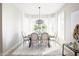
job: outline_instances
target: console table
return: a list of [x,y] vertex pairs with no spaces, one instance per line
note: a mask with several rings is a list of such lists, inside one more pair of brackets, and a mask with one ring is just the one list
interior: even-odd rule
[[79,49],[75,49],[68,44],[63,44],[62,49],[62,56],[66,56],[64,54],[65,47],[69,48],[70,50],[74,52],[74,56],[77,56],[77,53],[79,53]]

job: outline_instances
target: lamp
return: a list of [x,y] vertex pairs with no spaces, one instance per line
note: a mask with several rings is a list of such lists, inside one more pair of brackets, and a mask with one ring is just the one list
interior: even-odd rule
[[40,6],[39,8],[38,6],[39,10],[39,19],[37,21],[36,19],[36,24],[43,24],[44,23],[43,20],[40,19]]

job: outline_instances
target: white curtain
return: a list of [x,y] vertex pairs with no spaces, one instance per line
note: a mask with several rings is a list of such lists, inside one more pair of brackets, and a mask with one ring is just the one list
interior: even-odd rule
[[23,24],[22,22],[23,26],[22,29],[23,27],[22,34],[24,35],[28,35],[29,33],[29,22],[28,18],[24,17],[23,20]]
[[58,40],[59,38],[58,42],[62,44],[63,42],[64,44],[64,11],[60,11],[62,12],[58,13]]

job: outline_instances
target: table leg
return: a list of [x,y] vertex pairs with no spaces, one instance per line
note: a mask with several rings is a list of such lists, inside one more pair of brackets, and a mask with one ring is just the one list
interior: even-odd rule
[[62,46],[62,56],[64,56],[64,43]]
[[75,52],[75,56],[77,56],[77,52]]

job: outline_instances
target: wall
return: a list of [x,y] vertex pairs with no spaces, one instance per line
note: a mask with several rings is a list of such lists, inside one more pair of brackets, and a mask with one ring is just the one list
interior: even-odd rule
[[7,3],[8,4],[5,3],[3,4],[2,5],[2,20],[3,18],[2,23],[2,28],[3,26],[2,30],[3,29],[2,33],[3,31],[3,52],[6,52],[7,51],[18,43],[19,43],[20,40],[21,42],[21,25],[22,17],[22,13],[18,10],[20,9],[17,9],[14,5]]
[[0,2],[0,55],[2,55],[2,4]]
[[75,21],[72,23],[71,19],[72,21],[71,16],[71,14],[74,12],[79,10],[79,4],[76,3],[72,4],[74,3],[70,4],[66,4],[64,7],[64,11],[65,21],[65,42],[68,42],[66,43],[73,41],[74,41],[72,37],[72,32],[71,34],[72,29],[73,29],[71,24],[73,24],[75,23]]

